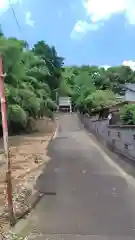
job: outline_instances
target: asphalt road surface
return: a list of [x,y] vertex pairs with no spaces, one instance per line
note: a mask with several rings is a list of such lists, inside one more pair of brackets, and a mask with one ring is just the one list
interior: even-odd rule
[[130,182],[122,170],[120,171],[113,163],[113,159],[110,159],[102,149],[97,144],[89,134],[89,136],[80,123],[75,114],[67,114],[59,115],[59,128],[57,136],[50,145],[49,152],[51,159],[40,177],[38,178],[36,187],[40,192],[44,193],[44,196],[36,207],[32,214],[33,228],[36,234],[37,234],[35,239],[40,240],[46,239],[57,240],[61,239],[68,240],[135,240],[135,190],[134,183],[130,184]]

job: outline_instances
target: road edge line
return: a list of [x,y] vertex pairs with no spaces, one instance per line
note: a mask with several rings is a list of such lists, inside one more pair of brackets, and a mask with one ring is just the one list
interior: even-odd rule
[[135,178],[126,172],[116,163],[115,162],[102,148],[101,146],[96,143],[97,140],[100,144],[100,142],[93,133],[90,132],[89,134],[88,130],[85,127],[83,123],[82,123],[80,119],[79,119],[82,126],[82,127],[89,138],[90,138],[90,134],[94,137],[90,140],[92,140],[94,145],[97,149],[102,155],[105,162],[117,170],[121,175],[127,182],[128,186],[129,184],[135,188]]

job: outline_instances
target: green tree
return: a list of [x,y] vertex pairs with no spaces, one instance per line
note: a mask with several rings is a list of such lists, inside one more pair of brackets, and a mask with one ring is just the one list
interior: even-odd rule
[[[2,33],[0,36],[0,55],[2,56],[4,65],[4,72],[6,72],[5,83],[5,90],[7,99],[8,113],[7,111],[9,128],[14,131],[15,128],[19,130],[25,130],[30,118],[36,119],[38,117],[42,117],[46,115],[52,116],[52,111],[57,107],[56,103],[52,100],[53,92],[56,88],[59,89],[60,84],[55,84],[56,77],[58,82],[58,78],[57,71],[61,76],[61,69],[62,61],[60,64],[60,59],[57,55],[57,53],[54,47],[50,47],[46,43],[46,52],[44,52],[44,58],[42,53],[36,53],[35,46],[32,51],[30,50],[27,42],[23,40],[19,40],[15,38],[6,38]],[[53,65],[53,73],[46,62],[50,62],[50,58]],[[50,81],[53,79],[55,83],[51,85]],[[50,55],[52,50],[52,56]]]
[[135,125],[135,104],[129,104],[125,105],[121,110],[120,115],[121,120],[126,124],[131,125]]
[[50,75],[49,74],[46,78],[47,83],[49,86],[51,90],[52,97],[54,100],[56,96],[56,92],[59,87],[61,83],[61,69],[63,65],[64,58],[63,57],[59,57],[54,46],[50,47],[48,44],[43,41],[38,41],[34,46],[32,50],[36,55],[41,57],[44,60],[47,67],[49,71]]
[[87,107],[91,110],[100,109],[104,107],[106,107],[117,102],[116,97],[116,96],[112,91],[108,90],[97,90],[94,92],[86,98]]
[[[74,105],[75,105],[79,108],[89,111],[92,106],[91,105],[93,101],[92,99],[96,98],[95,106],[93,106],[93,108],[100,107],[104,106],[110,102],[116,102],[116,96],[118,96],[114,94],[119,94],[124,83],[134,83],[135,81],[135,73],[130,67],[126,66],[122,66],[110,67],[106,69],[102,67],[94,66],[87,66],[83,65],[79,67],[76,66],[64,67],[64,79],[66,79],[66,83],[70,86],[70,89],[72,89],[72,98]],[[113,93],[113,99],[110,99],[110,95],[111,97]],[[101,91],[96,91],[96,90],[100,90]]]

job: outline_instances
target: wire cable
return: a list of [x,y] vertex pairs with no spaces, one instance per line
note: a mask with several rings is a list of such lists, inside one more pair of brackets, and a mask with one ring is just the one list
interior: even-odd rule
[[21,31],[21,28],[17,18],[16,15],[15,11],[12,4],[11,0],[8,0],[11,7],[14,18],[18,27],[19,31]]

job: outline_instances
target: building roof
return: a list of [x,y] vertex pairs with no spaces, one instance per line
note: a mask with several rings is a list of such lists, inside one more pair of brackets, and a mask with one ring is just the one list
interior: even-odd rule
[[118,107],[125,104],[128,104],[128,101],[117,101],[109,105],[102,107],[96,108],[98,109],[94,109],[90,112],[95,113],[97,113],[103,111],[101,110],[106,110],[116,106],[117,107],[118,105]]
[[133,84],[129,83],[131,84],[126,84],[125,83],[124,88],[129,90],[135,92],[135,84]]

